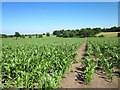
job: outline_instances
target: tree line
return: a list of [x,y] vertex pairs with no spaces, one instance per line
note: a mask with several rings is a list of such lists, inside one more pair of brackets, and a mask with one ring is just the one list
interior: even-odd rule
[[104,29],[100,28],[85,28],[73,30],[67,29],[69,30],[63,30],[65,29],[59,30],[57,30],[53,31],[53,35],[56,35],[58,37],[65,37],[63,38],[72,37],[82,37],[80,38],[87,37],[93,37],[97,34],[101,32],[120,32],[120,27],[112,27],[110,28],[102,28]]
[[50,36],[50,33],[46,33],[46,34],[45,33],[41,34],[28,34],[30,35],[24,34],[20,34],[19,32],[15,32],[15,34],[13,35],[0,34],[0,38],[12,38],[16,37],[16,39],[19,37],[24,38],[28,37],[29,38],[35,37],[38,38],[42,38],[44,34],[45,35],[46,35],[48,37]]
[[[53,35],[56,35],[58,37],[62,37],[66,38],[71,37],[78,37],[82,38],[87,37],[95,37],[95,35],[101,32],[120,32],[120,27],[114,27],[116,26],[109,28],[87,28],[77,29],[73,30],[75,29],[71,30],[70,29],[66,30],[62,29],[63,30],[57,30],[53,31]],[[45,33],[41,34],[32,34],[26,35],[28,34],[22,34],[22,36],[19,32],[15,32],[15,34],[13,35],[0,34],[0,38],[11,38],[16,37],[16,39],[19,37],[24,38],[29,37],[27,38],[32,38],[33,36],[37,38],[42,38],[44,34],[45,35],[46,35],[48,37],[50,36],[50,33],[46,33],[46,34]],[[120,33],[118,33],[118,37],[120,37]],[[103,37],[103,35],[99,36],[102,37]]]

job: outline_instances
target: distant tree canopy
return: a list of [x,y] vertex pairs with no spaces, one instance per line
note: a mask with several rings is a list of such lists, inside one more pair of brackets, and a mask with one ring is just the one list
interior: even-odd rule
[[120,33],[119,32],[117,36],[120,37]]
[[13,35],[12,35],[0,34],[0,38],[13,38],[15,36]]
[[5,34],[0,34],[0,38],[6,38],[9,37]]
[[35,35],[36,37],[37,39],[37,34]]
[[39,38],[42,38],[43,36],[44,35],[39,35]]
[[49,37],[50,35],[50,33],[46,33],[46,36]]
[[107,28],[103,28],[102,31],[105,32],[120,32],[120,27],[119,27],[113,26],[115,27]]
[[82,37],[80,38],[84,37],[82,38],[87,37],[93,37],[97,34],[101,32],[119,32],[120,31],[120,27],[113,27],[109,28],[102,28],[104,29],[98,28],[85,28],[73,30],[67,30],[61,29],[63,30],[57,30],[53,31],[53,35],[56,35],[58,37],[65,37],[63,38],[72,37]]
[[21,36],[19,32],[15,32],[15,35],[13,35],[17,38],[16,39]]
[[[95,35],[101,32],[120,32],[120,27],[119,27],[113,26],[115,27],[107,28],[89,28],[75,29],[69,30],[71,29],[66,30],[62,29],[63,30],[57,30],[53,31],[53,35],[56,35],[58,37],[62,37],[66,38],[71,37],[82,37],[80,38],[89,37],[95,37]],[[15,32],[15,34],[13,35],[0,34],[0,38],[11,38],[16,37],[16,39],[19,37],[26,38],[27,37],[31,38],[34,37],[38,38],[43,37],[42,35],[46,35],[48,37],[50,36],[50,33],[46,33],[46,34],[45,33],[41,34],[33,34],[27,35],[29,34],[20,35],[20,33],[19,32]],[[118,33],[117,37],[120,37],[120,34]]]
[[29,35],[29,38],[32,38],[32,35]]
[[21,35],[22,38],[25,38],[25,35]]
[[91,37],[98,33],[102,32],[100,28],[93,28],[95,29],[88,28],[84,28],[80,30],[79,29],[73,30],[57,30],[52,33],[58,37]]
[[13,35],[8,35],[8,37],[13,38],[15,36]]
[[103,33],[102,35],[97,36],[99,37],[104,37]]
[[45,33],[42,34],[45,35]]

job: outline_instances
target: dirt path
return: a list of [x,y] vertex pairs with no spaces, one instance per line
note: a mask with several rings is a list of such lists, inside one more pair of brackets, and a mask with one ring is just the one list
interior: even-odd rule
[[64,76],[61,82],[60,87],[63,88],[118,88],[118,77],[116,76],[113,77],[113,79],[112,83],[108,82],[106,78],[103,73],[99,72],[97,72],[97,73],[93,75],[93,82],[92,80],[91,85],[84,85],[83,80],[84,79],[83,72],[83,67],[81,62],[83,57],[84,57],[86,46],[86,42],[85,42],[76,50],[76,54],[77,52],[78,54],[77,58],[79,62],[75,64],[72,64],[71,68],[70,69],[70,73],[68,73],[64,74]]

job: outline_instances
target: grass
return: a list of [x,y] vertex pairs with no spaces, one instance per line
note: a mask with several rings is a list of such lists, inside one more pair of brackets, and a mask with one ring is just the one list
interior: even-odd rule
[[95,36],[104,35],[104,37],[116,37],[118,32],[103,32],[98,34]]

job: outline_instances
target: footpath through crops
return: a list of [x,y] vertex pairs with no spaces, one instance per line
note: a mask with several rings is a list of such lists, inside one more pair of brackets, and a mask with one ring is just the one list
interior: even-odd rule
[[16,40],[12,38],[13,39],[3,39],[2,48],[2,62],[1,66],[2,84],[1,82],[2,87],[8,88],[12,87],[17,88],[30,88],[34,87],[39,88],[58,88],[58,86],[62,78],[62,77],[66,70],[67,69],[71,66],[71,64],[76,62],[76,60],[75,58],[77,54],[73,52],[85,41],[84,37],[83,39],[77,38],[67,38],[69,39],[61,38],[45,38],[39,39],[41,38],[24,39],[20,39]]

